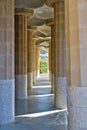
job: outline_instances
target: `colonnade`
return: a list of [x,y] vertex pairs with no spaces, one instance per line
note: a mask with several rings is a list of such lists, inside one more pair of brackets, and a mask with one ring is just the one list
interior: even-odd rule
[[[68,127],[69,130],[78,130],[87,129],[87,72],[87,57],[86,59],[87,51],[87,35],[86,37],[87,31],[87,2],[83,0],[84,1],[72,0],[46,0],[46,4],[49,6],[53,6],[54,10],[54,23],[50,24],[51,28],[51,43],[50,50],[51,48],[50,55],[50,66],[52,86],[52,91],[55,97],[54,104],[57,107],[64,108],[68,108],[68,120],[69,118]],[[0,3],[0,124],[5,124],[14,121],[15,114],[14,113],[15,103],[15,99],[26,99],[28,95],[28,90],[31,90],[32,84],[36,82],[36,76],[38,76],[39,60],[39,49],[35,45],[36,38],[32,37],[32,33],[36,28],[32,28],[27,24],[27,20],[33,15],[33,11],[29,9],[20,8],[16,8],[14,13],[14,0],[1,0]],[[14,33],[15,35],[15,41],[14,38]],[[15,20],[15,24],[14,23]]]

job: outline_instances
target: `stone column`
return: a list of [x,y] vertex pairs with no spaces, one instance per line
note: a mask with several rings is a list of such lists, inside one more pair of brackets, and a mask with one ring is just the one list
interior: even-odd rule
[[52,55],[51,51],[52,47],[51,49],[51,42],[50,44],[49,51],[48,51],[49,63],[49,80],[51,83],[51,78],[52,74],[51,76],[52,72],[52,68],[51,59],[51,53]]
[[33,12],[25,9],[16,9],[15,12],[16,10],[15,14],[16,12],[15,17],[15,43],[16,41],[15,49],[16,53],[15,55],[16,69],[15,73],[16,71],[16,77],[15,81],[16,85],[16,98],[18,99],[22,99],[27,98],[27,18],[29,15],[30,17],[32,13]]
[[39,57],[40,51],[39,47],[37,47],[36,45],[36,77],[39,78],[40,74],[39,66],[40,62],[39,64],[40,60],[39,58],[41,57]]
[[69,130],[86,130],[87,128],[87,12],[87,1],[82,0],[84,1],[73,0],[69,1],[70,0],[66,0],[65,3],[65,8],[66,16],[65,14],[66,32],[66,45],[67,63],[67,74],[68,92],[68,100],[69,124]]
[[33,40],[33,44],[32,42],[33,46],[32,48],[33,52],[32,54],[33,58],[33,83],[35,86],[36,82],[36,47],[35,43],[36,39],[34,37]]
[[54,47],[54,19],[49,19],[47,20],[46,21],[46,25],[50,26],[51,28],[51,45],[50,43],[51,47],[50,45],[51,49],[51,53],[50,51],[51,59],[51,84],[52,88],[51,86],[51,92],[54,93],[55,84],[54,86],[55,82],[54,81],[54,67],[55,69],[54,60],[54,51],[55,53],[54,49],[55,45]]
[[65,64],[66,59],[65,44],[65,21],[64,6],[64,2],[63,0],[61,1],[56,2],[58,3],[54,3],[54,27],[55,25],[54,34],[54,38],[55,36],[54,42],[55,40],[54,44],[55,48],[54,60],[55,68],[54,72],[55,88],[55,106],[57,107],[66,108],[67,106],[67,89],[66,85],[67,87],[66,82],[66,62]]
[[51,76],[52,74],[51,79],[52,84],[51,91],[53,94],[54,92],[55,87],[54,76],[54,71],[55,67],[54,60],[54,51],[55,53],[54,48],[54,25],[51,25],[51,67],[52,65],[51,70],[52,73]]
[[12,122],[13,121],[14,121],[14,90],[15,90],[14,87],[14,0],[1,0],[0,3],[0,125],[1,125]]
[[31,49],[32,45],[32,30],[30,30],[30,27],[28,27],[27,32],[27,74],[28,72],[27,78],[28,92],[32,87],[33,83],[33,79],[32,68],[32,52],[31,54],[32,50],[32,47]]

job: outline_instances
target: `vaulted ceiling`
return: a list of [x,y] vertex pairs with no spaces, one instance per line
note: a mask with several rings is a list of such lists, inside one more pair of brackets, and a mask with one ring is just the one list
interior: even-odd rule
[[[49,37],[51,34],[51,27],[49,26],[47,26],[46,21],[50,19],[53,19],[54,17],[54,8],[48,5],[51,5],[49,4],[48,4],[50,0],[15,0],[15,7],[18,8],[22,8],[26,9],[33,10],[34,13],[32,17],[28,19],[28,26],[33,26],[37,27],[37,31],[33,33],[35,34],[32,35],[36,36],[46,38],[44,37]],[[44,42],[47,46],[47,43],[44,39]],[[38,41],[39,43],[39,40]]]

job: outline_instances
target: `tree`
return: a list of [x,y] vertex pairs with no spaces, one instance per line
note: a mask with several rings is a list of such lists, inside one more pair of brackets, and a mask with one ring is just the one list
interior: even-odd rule
[[43,59],[41,59],[40,62],[40,73],[47,73],[47,62]]

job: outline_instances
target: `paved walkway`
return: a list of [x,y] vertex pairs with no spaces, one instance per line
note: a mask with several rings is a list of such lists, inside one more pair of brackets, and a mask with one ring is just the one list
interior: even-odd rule
[[15,122],[0,127],[0,130],[67,130],[66,127],[66,120],[67,116],[66,115],[66,111],[64,110],[54,108],[54,96],[55,95],[51,94],[51,86],[49,81],[47,75],[41,75],[39,79],[38,79],[36,84],[32,89],[30,92],[30,96],[25,100],[17,100],[16,103],[16,107],[15,111],[16,115],[15,119],[16,118]]

